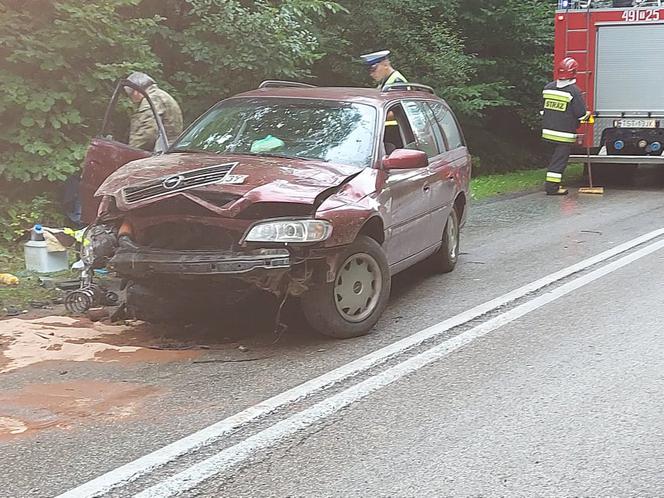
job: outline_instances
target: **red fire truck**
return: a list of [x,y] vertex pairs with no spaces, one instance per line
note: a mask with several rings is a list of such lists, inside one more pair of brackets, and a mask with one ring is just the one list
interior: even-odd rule
[[570,160],[576,162],[588,162],[593,164],[593,173],[600,167],[608,169],[634,170],[640,164],[664,164],[664,30],[664,0],[559,0],[555,21],[555,66],[565,57],[572,56],[579,62],[578,85],[584,93],[588,108],[593,114],[588,123],[582,125],[575,153]]

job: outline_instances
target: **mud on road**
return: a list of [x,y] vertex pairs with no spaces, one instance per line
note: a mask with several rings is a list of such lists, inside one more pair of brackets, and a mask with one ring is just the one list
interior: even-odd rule
[[[279,338],[271,333],[267,320],[241,323],[236,320],[221,322],[200,321],[194,324],[150,324],[139,321],[125,321],[116,323],[93,321],[84,317],[48,316],[29,319],[13,318],[0,321],[0,374],[18,373],[31,380],[42,377],[48,370],[48,379],[40,383],[29,382],[16,389],[0,391],[0,442],[28,437],[45,430],[70,430],[91,422],[108,422],[140,417],[145,399],[149,397],[168,396],[168,389],[151,384],[148,378],[141,382],[115,381],[95,377],[93,364],[108,365],[120,370],[127,366],[156,365],[168,363],[247,362],[265,358],[257,348]],[[80,379],[68,380],[72,362],[88,364],[90,374]]]

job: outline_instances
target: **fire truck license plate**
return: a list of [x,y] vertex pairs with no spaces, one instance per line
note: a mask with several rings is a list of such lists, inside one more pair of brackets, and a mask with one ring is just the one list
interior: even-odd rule
[[618,128],[657,128],[658,124],[656,120],[652,119],[623,119],[615,121],[614,126]]

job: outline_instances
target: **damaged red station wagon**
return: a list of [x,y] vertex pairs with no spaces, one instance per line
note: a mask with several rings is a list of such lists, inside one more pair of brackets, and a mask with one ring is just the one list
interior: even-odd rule
[[133,161],[148,154],[102,136],[94,140],[89,150],[83,176],[83,192],[96,192],[97,203],[84,202],[84,214],[99,203],[96,219],[86,233],[92,242],[84,252],[84,260],[90,267],[106,265],[128,281],[127,308],[137,319],[163,320],[182,303],[219,305],[232,303],[259,289],[282,297],[299,296],[304,315],[311,326],[324,335],[345,339],[365,334],[374,326],[388,303],[392,276],[424,259],[433,272],[450,272],[457,264],[460,228],[467,213],[471,161],[460,128],[449,106],[424,85],[396,84],[381,90],[354,88],[321,88],[303,84],[270,81],[255,90],[221,101],[195,121],[165,152]]

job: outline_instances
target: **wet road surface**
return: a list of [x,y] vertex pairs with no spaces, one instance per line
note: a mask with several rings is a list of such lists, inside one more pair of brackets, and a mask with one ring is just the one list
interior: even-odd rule
[[[662,251],[655,251],[500,328],[254,454],[240,464],[184,492],[202,496],[256,496],[571,495],[664,495],[662,399],[664,343],[658,328],[662,318]],[[267,325],[250,320],[173,330],[160,327],[114,327],[85,323],[40,323],[26,332],[49,346],[30,340],[14,351],[17,325],[0,322],[4,353],[0,363],[0,496],[55,496],[291,388],[520,287],[649,232],[663,228],[664,201],[661,185],[645,173],[638,188],[608,189],[604,196],[547,198],[538,193],[475,205],[462,236],[462,258],[454,274],[432,277],[417,267],[396,277],[390,305],[372,335],[352,341],[329,341],[297,326],[290,329],[276,342]],[[169,478],[374,375],[374,369],[262,419],[197,452],[187,455],[110,494],[124,497],[158,485]],[[452,328],[446,339],[465,332]],[[640,246],[598,265],[637,251]]]

